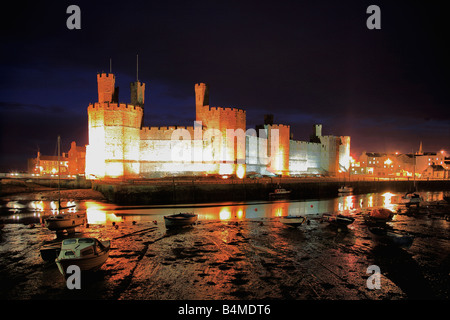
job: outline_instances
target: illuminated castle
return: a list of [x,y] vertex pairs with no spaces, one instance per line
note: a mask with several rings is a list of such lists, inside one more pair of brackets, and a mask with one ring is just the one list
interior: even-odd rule
[[195,84],[196,118],[192,127],[171,126],[167,127],[143,127],[145,85],[138,80],[130,85],[131,91],[131,104],[118,103],[118,90],[115,86],[115,78],[113,74],[97,74],[98,92],[98,102],[88,105],[88,121],[89,143],[86,147],[86,178],[93,179],[108,177],[113,178],[143,178],[182,175],[203,175],[212,174],[245,176],[246,173],[288,175],[318,174],[334,175],[341,170],[346,171],[349,167],[350,137],[322,136],[321,125],[314,125],[314,132],[309,142],[292,140],[289,125],[274,124],[269,120],[257,130],[253,129],[246,130],[246,111],[234,108],[209,107],[209,88],[205,83]]

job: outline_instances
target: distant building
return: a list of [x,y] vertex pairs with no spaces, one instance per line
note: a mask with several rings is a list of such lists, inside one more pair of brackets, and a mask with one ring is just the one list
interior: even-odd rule
[[425,170],[430,166],[432,165],[436,165],[445,166],[445,158],[443,154],[439,152],[426,152],[422,153],[415,154],[416,172],[422,173]]
[[359,158],[358,167],[352,168],[352,173],[357,174],[370,175],[380,177],[412,177],[415,173],[416,177],[429,178],[436,178],[440,177],[447,178],[447,174],[440,171],[443,170],[447,170],[450,161],[446,160],[442,152],[422,152],[420,147],[420,151],[415,154],[383,153],[369,152],[363,152]]
[[442,165],[433,165],[435,164],[428,166],[422,173],[421,178],[436,179],[448,179],[449,177],[449,170],[445,169]]
[[68,153],[62,153],[59,158],[60,166],[58,169],[58,156],[53,156],[43,155],[38,151],[36,158],[32,158],[28,159],[28,173],[42,175],[57,175],[59,171],[61,175],[85,175],[85,163],[86,147],[82,146],[77,146],[75,140],[71,144],[71,148]]
[[412,155],[395,153],[391,154],[385,153],[363,152],[359,159],[359,163],[360,165],[359,170],[354,172],[356,174],[366,174],[380,177],[399,176],[412,176],[413,166],[413,159]]
[[32,174],[47,175],[53,175],[58,174],[59,171],[61,175],[68,175],[68,158],[66,153],[62,153],[62,154],[59,158],[60,163],[60,167],[58,169],[58,156],[52,156],[42,155],[39,151],[36,158],[32,158],[28,159],[28,172]]

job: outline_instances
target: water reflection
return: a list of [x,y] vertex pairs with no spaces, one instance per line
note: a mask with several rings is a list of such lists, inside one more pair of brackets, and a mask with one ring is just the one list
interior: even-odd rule
[[108,222],[118,222],[122,221],[122,218],[117,216],[113,213],[107,211],[107,207],[102,203],[97,202],[93,201],[86,201],[85,204],[86,208],[87,220],[89,224],[105,224]]
[[[395,212],[402,194],[398,193],[384,192],[386,193],[372,193],[360,195],[345,195],[334,198],[328,199],[297,201],[290,201],[282,200],[270,202],[235,202],[204,204],[145,206],[118,206],[112,204],[94,201],[72,201],[62,202],[61,206],[71,206],[75,203],[76,207],[66,209],[61,212],[86,212],[89,224],[105,224],[113,222],[130,221],[155,221],[163,223],[163,216],[184,212],[197,214],[199,220],[234,220],[274,218],[289,215],[319,215],[334,212],[351,214],[374,207],[385,207]],[[25,223],[20,220],[26,218],[39,220],[39,218],[58,213],[57,206],[57,201],[11,201],[3,208],[4,212],[12,222]],[[422,195],[426,201],[438,201],[443,199],[443,191],[439,192],[423,192]]]
[[384,197],[383,203],[383,207],[392,211],[393,211],[396,209],[397,205],[393,203],[392,202],[393,197],[396,197],[396,195],[392,193],[388,192],[387,192],[383,194],[382,195],[383,199]]

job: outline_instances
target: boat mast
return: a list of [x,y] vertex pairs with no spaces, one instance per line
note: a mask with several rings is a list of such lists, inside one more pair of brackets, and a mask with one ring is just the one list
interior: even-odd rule
[[415,165],[416,167],[415,153],[413,153],[413,181],[414,191],[416,191],[416,187],[415,174]]
[[57,138],[58,146],[58,213],[61,207],[60,202],[61,198],[60,191],[60,137],[58,134],[58,140]]

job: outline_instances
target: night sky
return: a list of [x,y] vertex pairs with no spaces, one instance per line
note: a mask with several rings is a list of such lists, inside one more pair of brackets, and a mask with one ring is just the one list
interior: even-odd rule
[[[80,145],[87,144],[87,105],[97,101],[96,73],[109,71],[111,58],[121,102],[130,103],[129,83],[136,79],[136,54],[139,54],[139,80],[146,83],[145,112],[144,126],[192,125],[195,118],[194,84],[201,81],[210,85],[210,106],[239,107],[247,111],[247,128],[263,123],[264,114],[273,114],[275,123],[289,124],[296,140],[308,140],[314,123],[323,123],[323,134],[351,135],[351,154],[357,157],[363,152],[416,152],[422,140],[424,151],[450,151],[450,117],[449,100],[450,54],[448,13],[442,5],[425,1],[309,1],[117,1],[76,1],[30,1],[10,2],[1,11],[0,90],[0,171],[26,170],[27,158],[35,156],[38,149],[45,155],[56,155],[57,134],[61,134],[63,151],[68,151],[71,140]],[[77,4],[81,10],[81,30],[69,30],[66,26],[67,6]],[[373,3],[381,8],[381,30],[368,30],[366,8]]]

